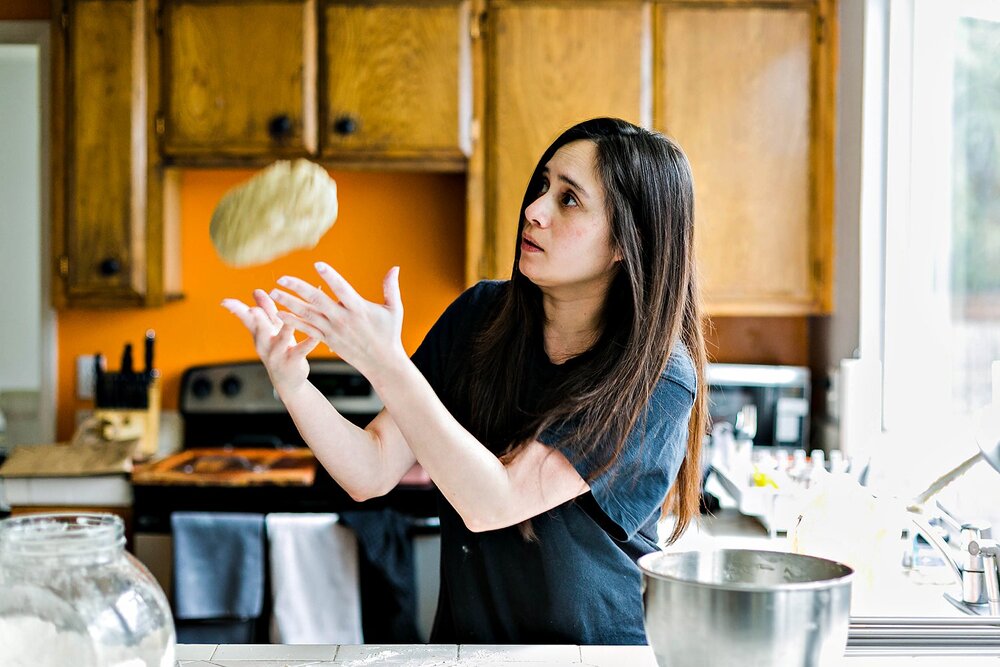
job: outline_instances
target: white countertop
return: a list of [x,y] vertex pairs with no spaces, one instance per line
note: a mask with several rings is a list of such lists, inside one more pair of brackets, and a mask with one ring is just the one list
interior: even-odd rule
[[[370,665],[401,667],[537,667],[657,667],[652,649],[647,646],[589,646],[555,645],[514,646],[478,645],[179,645],[177,655],[178,665],[184,667],[297,667],[325,665],[340,667],[366,667]],[[718,548],[722,547],[788,550],[785,537],[771,538],[759,523],[734,511],[723,510],[715,517],[703,517],[700,525],[693,525],[679,542],[671,545],[670,549]],[[882,616],[963,616],[941,598],[941,593],[955,586],[946,578],[937,585],[919,585],[914,581],[881,590],[878,598],[885,598],[877,605],[853,610],[855,614]],[[1000,667],[1000,656],[867,656],[849,655],[841,661],[847,667],[939,667],[943,665],[959,667]]]
[[[367,667],[372,664],[396,667],[515,667],[519,664],[550,667],[657,667],[652,651],[648,646],[589,646],[555,645],[520,646],[455,645],[179,645],[177,651],[178,665],[184,667],[297,667],[327,665],[339,667]],[[935,656],[909,657],[873,657],[852,656],[843,658],[842,664],[848,667],[939,667],[944,664],[965,667],[1000,667],[1000,656],[985,657]]]

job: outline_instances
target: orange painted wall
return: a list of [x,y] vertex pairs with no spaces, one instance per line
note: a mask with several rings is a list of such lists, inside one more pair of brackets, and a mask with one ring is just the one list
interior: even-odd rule
[[[180,191],[184,300],[155,309],[63,310],[58,313],[59,376],[57,437],[63,441],[72,435],[74,410],[92,407],[92,402],[75,399],[75,356],[100,352],[107,356],[109,369],[118,369],[123,343],[131,342],[141,365],[141,345],[145,330],[152,327],[157,333],[157,365],[163,377],[163,408],[176,410],[181,372],[189,365],[256,358],[249,334],[236,319],[218,304],[229,295],[250,301],[254,287],[272,289],[280,275],[289,274],[319,281],[312,264],[322,258],[341,272],[365,298],[382,300],[382,277],[391,266],[399,265],[404,310],[403,343],[411,353],[441,312],[464,288],[465,176],[445,174],[331,172],[338,185],[340,210],[337,222],[315,249],[296,252],[262,266],[238,269],[227,266],[216,255],[207,231],[214,206],[229,188],[249,178],[255,172],[243,170],[193,171],[183,172]],[[322,347],[312,354],[317,357],[330,356]]]

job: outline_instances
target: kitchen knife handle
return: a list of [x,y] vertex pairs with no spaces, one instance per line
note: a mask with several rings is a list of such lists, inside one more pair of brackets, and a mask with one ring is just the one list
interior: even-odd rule
[[133,374],[133,368],[132,347],[131,343],[126,343],[124,347],[121,363],[120,373],[124,375]]
[[152,378],[154,359],[154,350],[155,334],[154,330],[150,329],[146,331],[145,340],[145,348],[144,369],[148,380]]

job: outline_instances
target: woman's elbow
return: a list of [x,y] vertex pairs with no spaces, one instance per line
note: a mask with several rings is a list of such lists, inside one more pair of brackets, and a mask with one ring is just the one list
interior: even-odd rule
[[351,499],[356,502],[360,503],[386,495],[390,489],[385,489],[379,486],[353,486],[349,488],[343,487]]
[[496,516],[489,516],[484,514],[468,513],[469,514],[460,513],[463,523],[470,532],[479,533],[505,528],[513,524],[509,522],[505,522],[502,517]]

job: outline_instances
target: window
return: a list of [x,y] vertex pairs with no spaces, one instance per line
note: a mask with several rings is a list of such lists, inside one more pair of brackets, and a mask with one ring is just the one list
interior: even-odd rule
[[[915,0],[891,4],[886,159],[886,222],[884,243],[885,281],[883,335],[883,428],[894,444],[894,456],[906,458],[901,467],[919,487],[976,452],[971,415],[992,401],[991,367],[1000,357],[1000,66],[1000,3],[993,0]],[[992,482],[992,489],[1000,489],[1000,480],[992,470],[976,470]],[[1000,510],[994,496],[994,514]],[[950,501],[959,503],[953,490]],[[1000,516],[991,517],[1000,526]]]

